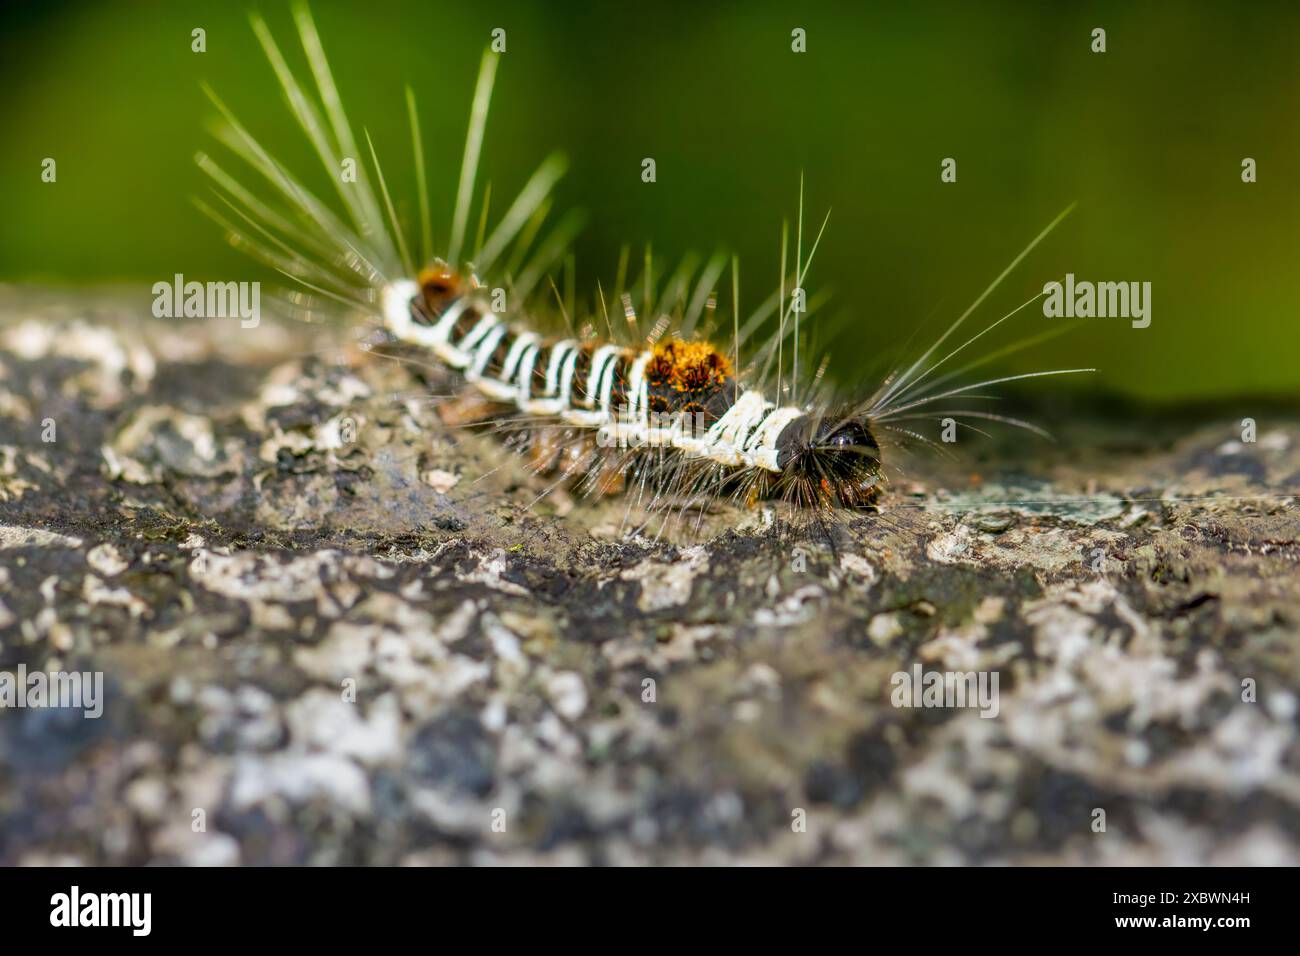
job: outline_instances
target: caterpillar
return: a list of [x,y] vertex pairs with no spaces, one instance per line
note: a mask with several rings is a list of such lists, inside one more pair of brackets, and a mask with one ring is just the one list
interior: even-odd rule
[[595,430],[598,448],[669,448],[687,461],[700,460],[735,469],[749,467],[781,476],[799,456],[833,450],[831,472],[841,479],[825,490],[835,491],[841,504],[862,508],[874,501],[879,486],[879,449],[865,419],[829,424],[798,405],[777,406],[758,390],[742,388],[728,356],[711,343],[670,337],[640,351],[614,343],[568,339],[548,342],[535,332],[512,327],[483,306],[481,286],[467,288],[443,265],[425,269],[417,282],[402,280],[383,289],[385,327],[399,341],[427,348],[492,400],[512,403],[526,415],[555,416],[567,424]]
[[[1062,369],[1002,377],[944,388],[940,386],[995,355],[922,384],[950,359],[1035,300],[1029,301],[930,364],[926,364],[1003,279],[1070,212],[1068,208],[1040,233],[966,311],[910,367],[887,376],[866,400],[845,399],[826,384],[826,359],[812,370],[806,329],[813,307],[803,288],[827,220],[804,257],[802,181],[793,273],[788,273],[788,227],[783,227],[779,290],[741,324],[737,259],[732,258],[732,329],[722,330],[715,288],[726,266],[725,257],[711,258],[694,283],[689,259],[660,286],[648,253],[642,277],[626,288],[626,249],[612,293],[624,320],[614,323],[600,289],[601,335],[594,306],[578,331],[574,299],[557,304],[568,334],[546,331],[556,317],[535,289],[553,273],[576,232],[578,219],[566,216],[545,238],[540,235],[565,161],[553,155],[540,166],[490,233],[485,194],[473,248],[466,244],[481,147],[499,55],[485,51],[477,79],[446,251],[434,257],[423,147],[414,92],[406,89],[420,214],[420,268],[408,245],[368,131],[365,167],[309,10],[301,2],[292,10],[316,89],[314,99],[299,82],[261,17],[251,21],[291,111],[339,192],[343,216],[285,169],[207,86],[205,90],[223,118],[217,137],[271,188],[270,203],[203,152],[197,164],[210,177],[219,206],[198,200],[200,208],[225,228],[229,241],[275,268],[299,287],[286,302],[307,317],[342,311],[369,315],[390,343],[420,351],[462,378],[483,401],[506,411],[497,429],[532,451],[535,470],[577,484],[593,494],[621,490],[649,513],[727,496],[748,502],[783,499],[795,512],[825,517],[879,508],[890,449],[916,444],[939,447],[908,423],[923,417],[988,420],[1046,435],[1032,423],[976,409],[933,409],[937,402],[1017,379],[1093,371]],[[337,170],[350,159],[361,171],[353,182],[341,180]],[[632,301],[636,292],[652,325],[647,333]],[[748,345],[774,321],[776,327],[756,349]]]

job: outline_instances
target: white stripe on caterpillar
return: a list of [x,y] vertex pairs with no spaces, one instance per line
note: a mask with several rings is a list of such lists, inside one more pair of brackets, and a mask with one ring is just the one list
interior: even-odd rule
[[577,344],[567,340],[562,344],[566,349],[565,354],[561,362],[559,381],[559,387],[555,397],[561,414],[571,406],[572,382],[575,372],[577,359],[579,352]]
[[765,400],[761,393],[751,390],[741,394],[724,415],[707,430],[702,444],[711,451],[703,452],[704,456],[728,465],[737,466],[746,464],[745,443],[749,433],[759,425],[768,412],[775,405]]
[[[542,398],[529,399],[518,407],[526,413],[540,415],[557,415],[562,411],[566,404],[560,393],[562,368],[565,361],[576,348],[576,344],[570,340],[563,340],[550,348],[545,386]],[[534,353],[530,367],[535,361],[536,356]]]
[[607,371],[612,371],[614,364],[622,350],[618,345],[605,345],[596,349],[592,357],[591,368],[588,377],[585,399],[582,404],[589,407],[595,407],[601,392],[601,383]]
[[516,370],[525,351],[541,339],[535,333],[523,332],[516,337],[509,350],[502,367],[502,371],[499,380],[506,385],[514,380]]
[[468,357],[457,347],[450,342],[450,335],[461,314],[469,307],[468,299],[463,298],[455,303],[444,312],[436,325],[429,329],[429,335],[434,343],[434,347],[442,354],[448,355],[447,362],[458,363],[456,367],[463,367],[468,361]]
[[508,350],[500,376],[486,376],[481,373],[490,357],[500,345],[500,339],[508,332],[504,325],[487,336],[479,348],[476,358],[474,375],[467,374],[465,379],[477,385],[484,394],[496,400],[520,404],[520,385],[514,382],[514,371],[520,360],[520,356],[538,337],[532,333],[519,333]]
[[385,327],[398,339],[409,339],[409,328],[414,324],[411,317],[411,300],[420,293],[418,284],[411,280],[400,280],[387,285],[383,290],[381,296],[381,306]]
[[[467,355],[473,350],[490,334],[502,324],[494,315],[486,314],[481,316],[467,335],[458,344],[458,348]],[[455,310],[464,300],[462,299],[447,309],[449,313]]]
[[779,472],[776,443],[782,431],[792,422],[804,414],[801,408],[786,406],[771,411],[746,444],[747,462],[770,471]]
[[561,398],[562,378],[564,363],[578,347],[572,340],[563,340],[553,347],[547,374],[546,397]]
[[534,402],[530,397],[531,388],[536,360],[540,350],[540,346],[534,343],[529,345],[521,361],[520,366],[516,404],[521,410],[529,411]]
[[638,423],[648,411],[648,383],[645,378],[645,368],[653,358],[653,350],[645,350],[637,358],[632,365],[629,374],[630,414]]

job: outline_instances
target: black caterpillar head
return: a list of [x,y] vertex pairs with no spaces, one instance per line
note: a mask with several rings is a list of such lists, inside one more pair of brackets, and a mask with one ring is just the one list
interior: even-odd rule
[[828,508],[866,509],[875,504],[882,483],[880,449],[866,417],[806,415],[793,420],[777,438],[777,464],[781,471],[777,484],[778,494],[797,504]]

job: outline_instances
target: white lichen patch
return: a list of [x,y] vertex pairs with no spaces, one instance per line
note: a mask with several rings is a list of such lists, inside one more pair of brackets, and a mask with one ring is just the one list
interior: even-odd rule
[[[30,491],[40,491],[40,486],[19,476],[18,471],[20,450],[16,446],[0,445],[0,502],[17,501]],[[40,456],[28,453],[22,456],[27,463],[47,473],[49,469]]]
[[[7,418],[25,421],[32,418],[32,407],[27,399],[0,385],[0,418]],[[0,381],[4,378],[4,367],[0,364]]]
[[466,637],[479,615],[475,602],[465,601],[448,614],[438,617],[388,594],[373,594],[352,610],[348,619],[335,622],[319,645],[295,650],[294,663],[312,678],[340,688],[349,680],[356,686],[372,686],[372,680],[396,688],[404,709],[413,714],[426,714],[491,677],[492,664],[455,652],[453,648]]
[[[652,653],[639,655],[646,663],[657,668],[679,663],[698,660],[702,647],[716,640],[720,635],[720,629],[709,625],[690,625],[678,623],[673,625],[668,640],[658,645]],[[615,651],[611,648],[611,656]]]
[[348,576],[377,579],[392,577],[393,570],[372,558],[326,550],[281,561],[272,556],[247,552],[226,555],[203,551],[191,565],[191,572],[201,587],[222,595],[239,600],[284,602],[317,601],[327,610],[335,607],[336,602],[329,592],[327,582],[342,580]]
[[1127,534],[1100,527],[1037,527],[1015,528],[996,534],[978,532],[963,522],[951,530],[937,535],[926,544],[926,555],[929,560],[942,564],[964,564],[972,566],[1011,569],[1026,567],[1045,572],[1056,572],[1092,570],[1092,562],[1100,562],[1099,571],[1105,573],[1107,556],[1130,540]]
[[81,539],[41,529],[20,527],[9,525],[0,525],[0,550],[31,547],[42,547],[79,548],[82,544]]
[[237,441],[230,439],[218,444],[211,418],[186,413],[167,406],[144,406],[137,409],[102,450],[105,472],[110,479],[140,484],[157,483],[167,471],[186,476],[211,478],[237,473],[242,467],[242,452]]
[[437,468],[424,470],[421,474],[421,480],[440,494],[446,494],[459,482],[460,477],[453,473]]
[[753,614],[753,619],[756,624],[769,627],[791,627],[814,619],[825,604],[828,595],[824,588],[814,584],[808,584],[783,597],[771,607],[757,608]]
[[867,634],[872,643],[880,647],[888,646],[903,631],[899,616],[896,612],[885,612],[871,616],[867,626]]
[[580,674],[572,671],[564,671],[549,675],[545,682],[546,693],[557,713],[568,721],[577,720],[586,711],[588,700],[586,688]]
[[491,553],[480,556],[477,566],[471,571],[461,576],[463,581],[481,584],[503,593],[527,596],[528,590],[513,582],[506,580],[503,576],[507,570],[507,561],[505,549],[494,549]]
[[369,768],[396,761],[401,755],[401,719],[397,699],[391,694],[382,695],[367,706],[365,714],[357,703],[345,701],[340,693],[317,688],[309,691],[284,708],[292,747],[308,751],[343,755]]
[[156,374],[156,365],[153,355],[140,343],[127,338],[104,326],[93,325],[81,320],[52,322],[30,319],[0,331],[0,349],[13,352],[28,362],[51,357],[72,359],[88,364],[88,369],[63,381],[65,395],[84,397],[94,408],[108,408],[120,402],[131,393],[143,394]]
[[487,639],[497,660],[496,672],[499,679],[509,682],[522,676],[529,670],[529,662],[518,635],[505,626],[495,614],[488,613],[483,615],[480,622],[484,635]]
[[263,758],[240,754],[236,759],[229,797],[235,808],[243,810],[266,804],[273,798],[280,798],[292,804],[303,804],[313,800],[319,800],[336,806],[355,816],[364,817],[370,815],[371,803],[369,783],[365,770],[350,758],[332,753],[309,753],[281,752]]
[[129,563],[115,546],[108,542],[104,542],[89,550],[86,555],[87,564],[99,574],[108,577],[114,576],[129,568]]
[[624,571],[619,575],[623,580],[639,582],[642,589],[637,601],[639,607],[645,611],[657,611],[684,604],[690,599],[693,584],[697,575],[708,566],[708,554],[701,545],[680,550],[676,560],[672,562],[646,561]]
[[281,451],[287,451],[297,457],[313,452],[338,452],[357,447],[357,436],[365,424],[364,418],[355,414],[342,413],[308,428],[285,430],[273,425],[271,436],[259,446],[259,458],[266,463],[277,463]]
[[955,671],[970,671],[980,669],[988,664],[978,646],[987,635],[987,628],[981,625],[971,625],[963,628],[949,628],[941,630],[938,636],[917,649],[917,657],[923,662],[941,665],[945,669]]
[[874,583],[878,579],[878,574],[874,565],[864,556],[857,554],[846,552],[840,555],[840,566],[842,570],[868,584]]
[[111,605],[126,608],[133,617],[140,617],[148,611],[148,606],[144,601],[124,587],[112,587],[93,574],[87,574],[83,581],[82,593],[87,602],[92,605]]
[[968,559],[968,555],[971,550],[973,537],[971,529],[964,524],[958,524],[956,528],[932,539],[926,546],[926,555],[929,560],[941,563],[949,564]]
[[274,463],[278,461],[280,451],[285,450],[295,456],[300,456],[306,454],[315,448],[315,443],[311,435],[304,431],[296,430],[286,432],[276,427],[271,436],[264,440],[259,447],[258,455],[261,461],[268,463]]

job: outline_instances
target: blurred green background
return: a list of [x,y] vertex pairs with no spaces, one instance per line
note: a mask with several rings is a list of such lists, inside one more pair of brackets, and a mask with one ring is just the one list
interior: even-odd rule
[[[1069,270],[1082,280],[1152,282],[1152,327],[1136,331],[1123,319],[1091,319],[1065,336],[1002,363],[1011,372],[1063,363],[1097,365],[1102,374],[1069,386],[1169,401],[1300,394],[1300,270],[1295,267],[1300,219],[1300,70],[1295,59],[1300,7],[1259,3],[1068,4],[559,3],[318,2],[312,8],[353,123],[371,130],[392,188],[409,213],[414,191],[402,85],[412,83],[421,102],[438,234],[445,238],[477,61],[495,26],[508,30],[479,181],[492,180],[499,211],[549,150],[562,149],[573,162],[556,207],[583,206],[590,220],[576,247],[580,286],[612,275],[620,244],[649,242],[665,255],[724,246],[740,255],[747,303],[761,300],[777,282],[781,218],[795,216],[800,171],[806,174],[810,217],[831,208],[831,222],[808,285],[833,288],[835,370],[846,379],[879,367],[928,319],[915,345],[956,316],[1041,228],[1074,199],[1080,206],[978,314],[990,322]],[[207,188],[192,159],[199,147],[221,155],[204,126],[214,113],[199,88],[203,79],[294,169],[316,169],[246,19],[259,8],[296,67],[304,65],[286,2],[9,3],[0,14],[0,280],[66,284],[138,281],[146,304],[151,283],[180,271],[191,279],[263,278],[189,202]],[[1036,308],[1019,315],[1008,335],[1039,333],[1052,323]],[[58,183],[40,182],[42,158],[57,158]],[[657,161],[658,182],[643,184],[640,163],[648,155]],[[1258,161],[1258,183],[1241,183],[1242,157]],[[942,158],[958,160],[958,182],[940,182]],[[192,28],[207,29],[207,53],[190,52]],[[1091,30],[1107,29],[1107,53],[1091,53]],[[794,27],[807,30],[808,53],[790,51]]]

